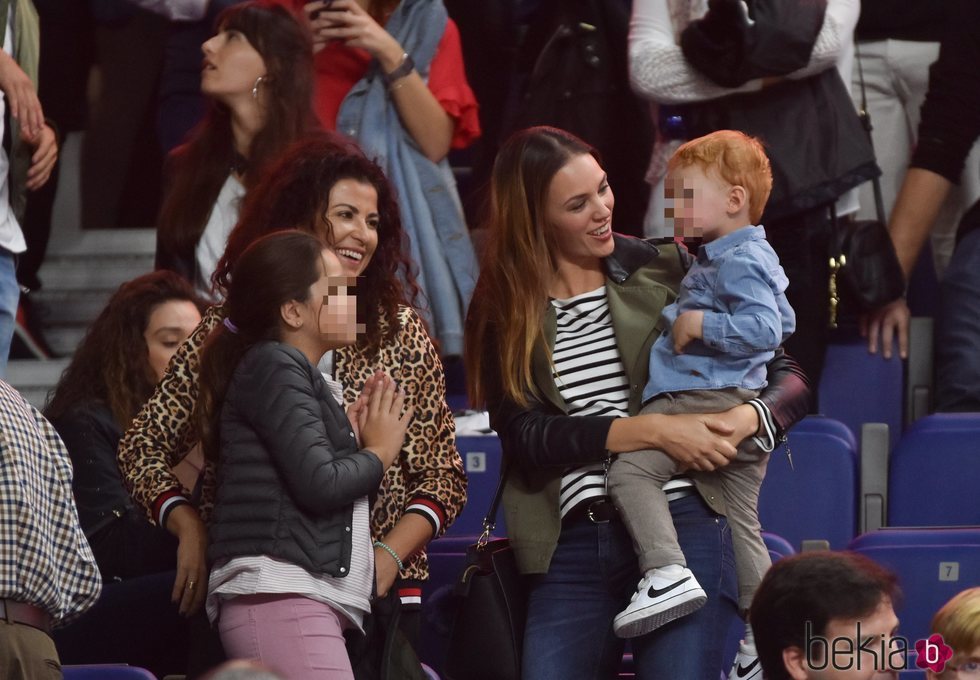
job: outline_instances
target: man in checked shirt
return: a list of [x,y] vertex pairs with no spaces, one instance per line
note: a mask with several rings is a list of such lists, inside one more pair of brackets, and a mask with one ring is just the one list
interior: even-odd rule
[[80,527],[72,494],[72,469],[68,453],[53,427],[11,387],[0,379],[0,677],[4,680],[62,679],[60,663],[50,631],[78,616],[94,604],[101,591],[101,578],[91,550]]

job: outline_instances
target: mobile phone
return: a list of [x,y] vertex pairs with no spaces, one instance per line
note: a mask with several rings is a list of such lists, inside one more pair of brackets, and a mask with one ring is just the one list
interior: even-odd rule
[[310,20],[313,21],[319,18],[322,13],[329,10],[334,0],[323,0],[322,5],[320,8],[312,11],[309,16]]

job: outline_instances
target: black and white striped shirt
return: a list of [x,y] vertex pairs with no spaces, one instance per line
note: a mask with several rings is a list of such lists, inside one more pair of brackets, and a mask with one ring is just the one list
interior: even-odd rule
[[[629,384],[616,343],[605,286],[595,290],[563,300],[551,300],[557,316],[557,330],[553,352],[553,376],[570,415],[595,416],[628,416]],[[560,513],[563,518],[570,510],[589,501],[607,497],[604,463],[600,462],[568,469],[562,477],[560,496]]]
[[[553,376],[570,415],[627,417],[629,402],[629,384],[615,338],[605,285],[598,289],[566,299],[550,301],[556,311],[557,329],[553,354]],[[567,469],[562,478],[559,499],[560,516],[564,518],[570,511],[586,503],[608,497],[604,462],[599,462]],[[689,477],[679,475],[668,481],[663,488],[669,501],[691,492],[693,485]]]

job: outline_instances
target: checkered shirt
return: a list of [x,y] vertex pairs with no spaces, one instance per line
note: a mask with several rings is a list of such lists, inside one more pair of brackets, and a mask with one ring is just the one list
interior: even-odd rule
[[62,625],[79,615],[96,602],[101,590],[101,579],[93,554],[80,526],[72,493],[72,467],[67,450],[53,427],[9,385],[0,380],[0,597],[34,605],[50,614],[55,626]]

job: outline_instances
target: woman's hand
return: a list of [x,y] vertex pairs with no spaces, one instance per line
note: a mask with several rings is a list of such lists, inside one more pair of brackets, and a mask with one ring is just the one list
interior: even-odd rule
[[386,469],[393,463],[400,453],[408,426],[414,414],[412,406],[405,410],[405,395],[386,374],[382,376],[372,390],[360,429],[364,448],[371,450],[377,455]]
[[43,122],[39,133],[32,138],[25,137],[25,141],[35,147],[31,160],[31,164],[27,174],[26,189],[33,191],[42,187],[49,179],[58,157],[58,148],[56,135],[53,129]]
[[758,433],[760,425],[758,412],[750,404],[742,404],[727,411],[712,415],[712,425],[720,425],[723,429],[714,431],[721,436],[737,448],[745,439]]
[[612,421],[605,447],[611,452],[628,454],[633,451],[652,449],[662,450],[672,457],[680,467],[703,471],[710,471],[726,465],[736,455],[736,447],[731,441],[737,434],[735,424],[724,414],[681,414],[675,415],[644,414]]
[[310,18],[310,23],[316,45],[320,49],[332,40],[341,40],[349,47],[364,49],[379,62],[384,72],[390,72],[400,64],[404,51],[401,45],[354,0],[335,0],[331,2],[322,1],[306,4],[304,8]]
[[23,138],[34,144],[44,125],[44,115],[34,84],[11,56],[0,50],[0,88],[4,93],[9,101],[9,108],[11,117],[18,121],[21,127]]
[[719,414],[678,414],[669,416],[663,416],[664,420],[660,434],[661,441],[658,447],[674,459],[681,467],[702,471],[711,471],[727,465],[736,454],[736,447],[729,439],[735,435],[734,428]]
[[167,519],[167,529],[178,538],[177,563],[177,571],[171,601],[179,606],[179,614],[186,616],[190,616],[199,610],[206,597],[208,584],[208,574],[206,562],[207,531],[197,511],[188,504],[181,504],[171,510]]

